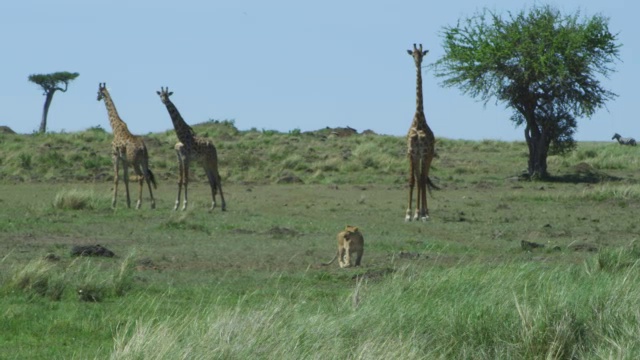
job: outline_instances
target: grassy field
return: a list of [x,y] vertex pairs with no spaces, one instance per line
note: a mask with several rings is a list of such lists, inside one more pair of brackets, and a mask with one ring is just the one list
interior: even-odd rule
[[[196,180],[190,188],[190,210],[171,212],[177,190],[173,132],[146,135],[152,167],[159,179],[156,210],[150,210],[147,193],[141,210],[126,209],[122,192],[116,210],[110,208],[112,178],[109,151],[110,134],[95,128],[80,133],[0,136],[0,359],[234,359],[257,358],[308,359],[634,359],[640,357],[640,246],[636,243],[640,230],[636,222],[640,202],[639,149],[610,143],[579,143],[576,151],[565,157],[549,157],[550,182],[528,182],[518,177],[526,166],[526,145],[521,142],[438,140],[432,178],[442,189],[429,198],[431,220],[426,223],[404,223],[407,163],[403,138],[376,135],[332,136],[329,131],[277,133],[265,130],[237,131],[230,122],[211,122],[194,127],[217,142],[228,211],[207,211],[210,197],[201,169],[193,169]],[[336,253],[335,234],[347,224],[360,226],[366,240],[363,267],[346,269],[320,265]],[[71,258],[71,246],[101,244],[116,253],[114,258]],[[521,241],[545,246],[523,250]]]

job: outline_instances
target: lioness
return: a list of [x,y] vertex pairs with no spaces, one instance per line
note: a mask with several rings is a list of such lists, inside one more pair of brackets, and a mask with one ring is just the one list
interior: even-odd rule
[[341,268],[350,267],[351,265],[351,254],[356,253],[355,267],[360,265],[364,249],[364,241],[363,236],[359,231],[358,227],[347,225],[344,231],[342,231],[337,234],[338,248],[337,253],[331,261],[327,263],[323,263],[323,265],[330,265],[339,257],[339,264]]

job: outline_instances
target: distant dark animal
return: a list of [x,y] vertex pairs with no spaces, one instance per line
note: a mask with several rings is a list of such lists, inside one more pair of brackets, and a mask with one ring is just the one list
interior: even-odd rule
[[612,140],[617,140],[619,144],[624,145],[636,146],[636,140],[633,138],[627,138],[623,137],[617,133],[616,132],[612,138]]
[[98,244],[96,245],[77,245],[72,247],[71,254],[73,256],[95,256],[112,257],[116,255],[113,252],[102,246]]

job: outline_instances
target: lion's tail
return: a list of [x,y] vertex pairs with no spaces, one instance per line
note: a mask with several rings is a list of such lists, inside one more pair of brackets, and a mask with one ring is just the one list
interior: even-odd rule
[[337,258],[339,254],[339,251],[338,251],[331,261],[330,261],[326,263],[322,263],[321,265],[326,266],[331,265]]

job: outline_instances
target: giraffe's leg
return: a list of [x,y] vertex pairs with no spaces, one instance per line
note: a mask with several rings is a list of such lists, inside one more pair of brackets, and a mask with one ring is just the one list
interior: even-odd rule
[[425,168],[424,174],[422,178],[423,183],[422,188],[422,202],[423,206],[422,213],[422,221],[426,221],[429,220],[429,207],[427,203],[427,191],[428,193],[427,187],[427,183],[429,175],[429,168]]
[[412,158],[410,158],[410,168],[409,175],[410,173],[409,184],[409,191],[408,206],[406,212],[405,218],[405,222],[411,221],[412,202],[413,198],[413,192],[415,184],[414,163]]
[[428,170],[424,169],[421,172],[421,181],[420,186],[421,190],[420,199],[421,204],[420,209],[420,220],[425,221],[429,218],[428,214],[427,199],[427,176]]
[[[153,175],[151,171],[148,167],[148,165],[146,165],[143,170],[144,172],[144,178],[147,184],[149,190],[151,201],[151,209],[155,209],[155,201],[152,190],[151,183],[152,182],[151,178]],[[155,185],[155,181],[154,179],[154,183]]]
[[216,206],[216,201],[217,185],[215,176],[213,172],[213,169],[209,168],[206,169],[206,174],[208,178],[209,184],[211,189],[212,199],[210,210],[213,210]]
[[219,189],[221,200],[221,209],[222,211],[226,211],[226,203],[224,197],[221,183],[221,179],[219,174],[217,170],[215,172],[217,181],[216,182]]
[[420,218],[422,207],[423,205],[421,201],[422,197],[422,174],[419,169],[416,175],[417,180],[416,191],[416,203],[414,217],[414,221],[418,221]]
[[422,197],[423,209],[422,216],[421,220],[426,221],[429,219],[428,201],[427,199],[428,187],[429,175],[431,160],[426,154],[423,163],[423,174],[422,179],[423,183],[422,188],[423,186]]
[[[410,217],[409,221],[413,220],[416,221],[419,219],[418,215],[420,207],[420,172],[419,174],[420,165],[418,161],[413,164],[413,182],[415,189],[415,196],[416,194],[415,203],[413,209],[415,209],[414,213],[412,218]],[[409,216],[412,215],[408,212]]]
[[422,205],[421,201],[422,179],[422,171],[420,162],[419,160],[416,166],[416,179],[417,177],[416,183],[417,181],[416,188],[416,205],[413,220],[416,221],[420,220],[421,211]]
[[416,170],[417,184],[417,188],[416,207],[414,217],[414,221],[422,220],[423,216],[424,208],[423,196],[424,192],[424,186],[423,188],[424,183],[423,178],[424,180],[424,165],[421,158],[420,160],[419,158]]
[[130,208],[130,204],[131,202],[130,198],[129,183],[128,169],[129,165],[127,161],[123,159],[122,163],[123,173],[123,181],[125,186],[127,205],[127,207]]
[[181,193],[183,181],[184,166],[182,158],[180,151],[176,150],[177,157],[178,161],[179,169],[178,190],[174,208],[175,212],[178,208],[180,203]]
[[206,171],[211,189],[212,197],[212,202],[211,211],[216,207],[216,194],[219,189],[221,200],[221,210],[226,212],[226,204],[223,193],[222,189],[220,175],[215,167],[209,169]]
[[137,181],[139,185],[139,188],[138,197],[136,205],[136,209],[140,209],[142,201],[143,184],[146,177],[142,172],[140,169],[140,165],[138,164],[134,164],[134,171],[137,177]]
[[116,207],[117,194],[118,190],[119,174],[119,160],[120,162],[118,155],[114,154],[113,156],[114,174],[114,185],[112,201],[112,208]]
[[183,157],[183,172],[182,179],[183,177],[184,196],[184,200],[182,209],[184,212],[187,208],[188,204],[188,190],[189,168],[189,159],[183,154],[182,159]]

